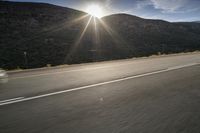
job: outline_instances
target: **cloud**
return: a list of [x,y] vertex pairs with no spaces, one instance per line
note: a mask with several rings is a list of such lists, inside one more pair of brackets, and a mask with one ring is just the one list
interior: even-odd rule
[[156,9],[160,9],[167,12],[173,12],[178,10],[183,7],[184,7],[187,2],[187,0],[151,0],[151,1]]
[[200,10],[200,1],[194,0],[150,0],[155,9],[158,9],[162,10],[163,13],[182,13],[186,12],[197,11],[199,8]]
[[149,0],[139,0],[141,1],[137,1],[136,4],[136,8],[138,9],[142,9],[146,7],[147,6],[152,5],[152,2]]

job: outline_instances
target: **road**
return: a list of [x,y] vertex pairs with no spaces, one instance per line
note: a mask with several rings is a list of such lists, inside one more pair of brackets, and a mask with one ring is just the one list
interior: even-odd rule
[[0,84],[0,133],[78,133],[131,133],[135,132],[142,133],[153,133],[157,132],[166,133],[200,133],[200,82],[200,54],[192,54],[190,55],[185,55],[133,60],[134,59],[99,63],[79,65],[64,68],[32,71],[15,73],[9,73],[9,79],[8,83]]

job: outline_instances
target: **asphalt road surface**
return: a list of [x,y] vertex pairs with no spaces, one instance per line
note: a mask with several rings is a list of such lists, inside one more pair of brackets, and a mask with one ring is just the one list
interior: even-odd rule
[[190,55],[184,55],[145,59],[116,61],[81,65],[76,65],[71,67],[29,71],[23,72],[13,72],[9,73],[9,79],[7,83],[0,84],[0,133],[134,133],[200,133],[200,54],[192,54]]

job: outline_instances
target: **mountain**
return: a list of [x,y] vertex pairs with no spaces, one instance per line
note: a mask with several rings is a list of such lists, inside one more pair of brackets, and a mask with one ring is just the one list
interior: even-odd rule
[[111,29],[115,29],[116,32],[120,34],[118,35],[122,37],[130,47],[131,45],[133,50],[134,56],[147,56],[152,54],[156,54],[157,52],[166,53],[166,54],[171,53],[184,52],[189,51],[198,50],[200,46],[199,38],[200,36],[200,24],[194,23],[172,23],[161,20],[154,20],[138,18],[139,17],[123,14],[119,14],[115,15],[109,16],[103,19],[106,23],[110,25]]
[[200,21],[194,21],[194,23],[200,23]]
[[0,68],[10,69],[14,69],[18,67],[23,68],[34,68],[43,67],[49,64],[54,65],[71,64],[106,60],[121,59],[136,57],[147,56],[159,53],[174,53],[200,50],[200,24],[195,22],[179,23],[172,23],[161,20],[155,20],[145,19],[135,16],[124,14],[118,14],[107,16],[101,19],[93,18],[83,12],[68,8],[48,4],[40,3],[12,2],[0,1]]

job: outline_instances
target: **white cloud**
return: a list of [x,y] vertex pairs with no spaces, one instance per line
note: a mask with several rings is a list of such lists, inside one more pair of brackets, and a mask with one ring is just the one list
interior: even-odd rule
[[155,9],[159,9],[162,10],[163,13],[181,13],[192,12],[200,10],[200,1],[196,0],[150,0]]
[[149,0],[143,0],[141,1],[137,1],[136,5],[137,9],[141,9],[149,5],[152,5],[152,2]]
[[188,2],[188,0],[151,0],[152,3],[156,9],[160,9],[164,11],[162,12],[175,12],[182,8],[186,6]]

